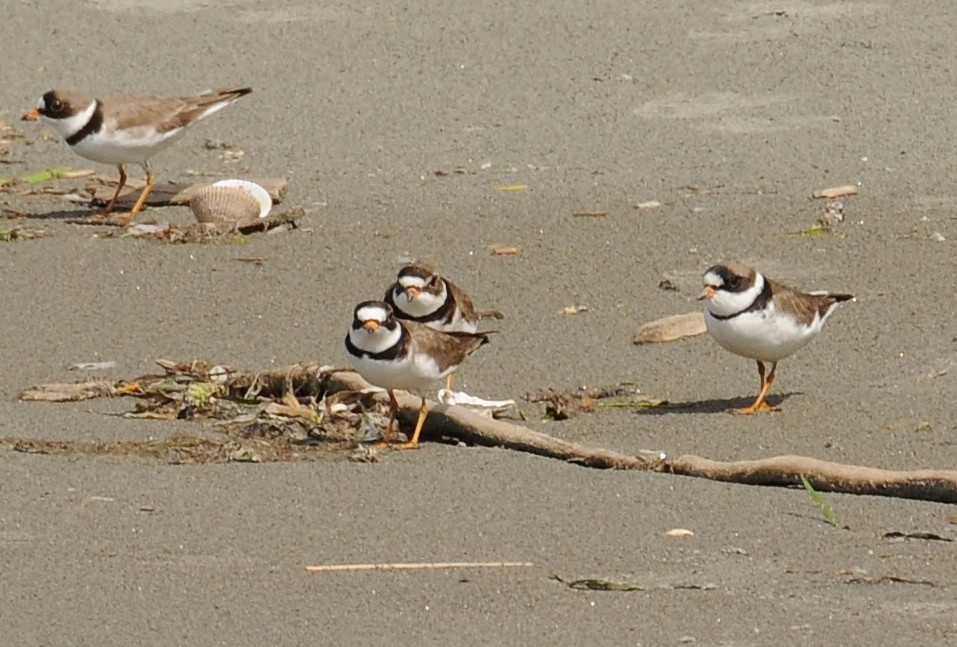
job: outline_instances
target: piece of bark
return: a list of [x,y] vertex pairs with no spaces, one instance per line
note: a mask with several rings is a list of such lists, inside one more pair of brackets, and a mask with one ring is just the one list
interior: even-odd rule
[[[192,197],[202,189],[210,186],[214,182],[203,182],[190,184],[175,182],[157,184],[147,198],[146,205],[153,206],[188,205]],[[91,200],[96,204],[107,204],[114,194],[118,179],[97,177],[97,183],[87,184],[87,190],[92,196]],[[245,178],[262,186],[269,192],[274,204],[281,204],[288,186],[288,178]],[[129,179],[117,202],[117,209],[131,208],[145,185],[142,180]]]
[[706,331],[703,313],[699,310],[689,313],[669,316],[646,323],[637,330],[633,338],[633,344],[660,343],[670,342],[687,337],[700,335]]
[[957,504],[957,471],[933,470],[895,471],[829,462],[807,457],[786,455],[763,459],[728,462],[716,461],[692,455],[686,455],[664,461],[659,471],[714,480],[754,485],[775,486],[800,486],[802,474],[815,490],[863,495],[887,496]]

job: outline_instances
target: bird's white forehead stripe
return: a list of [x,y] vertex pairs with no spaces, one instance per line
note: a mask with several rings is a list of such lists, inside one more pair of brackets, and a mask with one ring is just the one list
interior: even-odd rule
[[423,278],[415,276],[405,276],[398,280],[400,284],[405,288],[413,287],[422,288],[426,285],[426,281]]
[[711,286],[722,286],[723,282],[722,278],[714,272],[710,271],[704,275],[704,284]]
[[380,306],[373,306],[369,305],[359,309],[356,313],[357,320],[366,321],[372,320],[381,321],[385,321],[386,317],[385,309]]

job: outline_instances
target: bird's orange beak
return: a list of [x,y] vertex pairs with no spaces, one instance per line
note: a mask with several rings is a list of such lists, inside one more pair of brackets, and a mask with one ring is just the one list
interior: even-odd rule
[[413,300],[421,294],[421,290],[415,286],[411,286],[406,289],[406,293],[409,300]]
[[40,116],[39,110],[37,108],[33,108],[22,116],[21,119],[23,121],[37,121]]
[[701,294],[698,298],[698,300],[709,299],[713,298],[716,292],[715,288],[710,286],[706,286]]
[[378,330],[380,326],[379,322],[373,320],[364,321],[362,326],[367,332],[372,333]]

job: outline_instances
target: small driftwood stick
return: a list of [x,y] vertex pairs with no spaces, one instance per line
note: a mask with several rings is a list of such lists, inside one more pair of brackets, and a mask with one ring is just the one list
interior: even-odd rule
[[[200,190],[211,185],[213,181],[189,184],[169,182],[157,184],[147,198],[146,205],[151,206],[187,205],[192,197]],[[88,185],[94,202],[105,204],[112,198],[118,178],[99,177],[96,183]],[[288,180],[284,178],[246,178],[261,185],[269,192],[274,204],[281,204],[288,186]],[[127,183],[117,203],[118,208],[130,208],[146,183],[133,177]]]
[[355,571],[391,570],[417,570],[463,568],[492,568],[515,567],[528,567],[533,566],[533,562],[429,562],[425,563],[374,563],[350,564],[307,565],[304,569],[308,572],[332,572]]
[[799,486],[803,474],[816,490],[864,495],[887,496],[957,504],[957,471],[935,470],[895,471],[829,462],[802,456],[781,456],[764,459],[727,462],[716,461],[692,455],[684,455],[662,462],[657,471],[735,483],[769,486]]
[[19,394],[19,399],[26,401],[34,401],[55,402],[76,401],[106,397],[114,397],[117,393],[115,383],[103,380],[92,380],[78,383],[59,383],[39,385],[26,389]]
[[261,219],[240,224],[235,228],[242,234],[247,235],[261,231],[267,231],[284,224],[288,224],[295,228],[299,220],[305,217],[306,213],[303,208],[299,207],[279,213],[271,213],[266,217]]
[[[567,461],[590,467],[609,469],[651,469],[658,455],[631,456],[608,450],[587,447],[555,438],[545,434],[517,425],[484,417],[464,407],[444,405],[430,401],[428,414],[422,434],[426,437],[449,436],[468,443],[486,446],[504,446],[511,449]],[[325,384],[327,393],[334,393],[338,391],[364,391],[374,388],[354,371],[338,370],[326,374]],[[400,407],[400,414],[411,417],[416,415],[421,401],[418,396],[402,391],[396,391],[395,395]],[[386,399],[384,391],[376,398]]]

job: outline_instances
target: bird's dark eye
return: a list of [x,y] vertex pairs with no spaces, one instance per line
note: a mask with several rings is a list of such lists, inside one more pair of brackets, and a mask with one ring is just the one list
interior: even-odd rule
[[50,107],[51,111],[59,111],[63,108],[62,103],[59,99],[55,99]]

